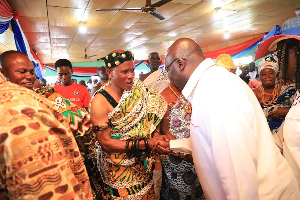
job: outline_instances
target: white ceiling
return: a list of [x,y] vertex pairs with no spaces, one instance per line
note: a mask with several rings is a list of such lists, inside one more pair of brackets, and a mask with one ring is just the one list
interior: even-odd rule
[[[300,0],[183,0],[174,0],[156,9],[167,19],[160,20],[151,15],[137,11],[96,11],[97,8],[128,8],[145,6],[145,0],[26,0],[7,0],[12,9],[21,12],[19,21],[31,48],[35,51],[44,63],[53,63],[58,59],[67,57],[73,62],[83,62],[94,61],[115,49],[132,50],[137,60],[147,59],[147,55],[154,50],[164,55],[171,42],[179,38],[186,37],[194,39],[202,46],[204,51],[213,50],[220,47],[230,45],[230,41],[255,37],[269,31],[277,24],[281,25],[286,19],[296,16],[294,11],[300,7]],[[9,30],[0,35],[0,52],[15,48],[12,32]],[[79,32],[79,26],[83,22],[87,29],[86,35]],[[88,55],[98,55],[88,59],[84,59],[84,51],[86,47]],[[228,40],[222,37],[227,31],[231,36]],[[160,0],[152,0],[152,4],[159,1]],[[220,6],[219,12],[215,9]]]

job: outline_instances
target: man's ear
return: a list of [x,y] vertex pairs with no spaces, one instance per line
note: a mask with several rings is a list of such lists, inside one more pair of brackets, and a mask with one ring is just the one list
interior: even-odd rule
[[178,61],[179,70],[181,71],[184,70],[184,69],[186,65],[186,62],[182,59],[180,58],[176,61]]
[[107,67],[106,72],[110,78],[111,77],[113,76],[112,69],[108,68]]
[[159,67],[161,65],[162,61],[160,59],[159,63]]

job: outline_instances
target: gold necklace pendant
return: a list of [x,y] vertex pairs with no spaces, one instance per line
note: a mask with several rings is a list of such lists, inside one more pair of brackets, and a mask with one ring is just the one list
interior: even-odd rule
[[187,114],[191,114],[192,112],[192,108],[189,102],[186,102],[183,108],[184,108],[184,109]]

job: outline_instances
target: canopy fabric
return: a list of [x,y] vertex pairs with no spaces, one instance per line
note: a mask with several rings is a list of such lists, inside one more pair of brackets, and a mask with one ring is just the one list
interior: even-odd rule
[[229,54],[234,59],[240,57],[241,57],[249,51],[260,42],[263,40],[264,35],[257,37],[239,44],[235,45],[225,48],[212,51],[204,52],[205,56],[209,58],[215,59],[221,54]]
[[42,78],[45,70],[43,63],[42,65],[38,57],[33,51],[30,47],[26,38],[22,30],[18,20],[19,16],[19,12],[15,11],[13,19],[11,22],[12,27],[14,35],[15,42],[17,50],[21,52],[26,54],[32,62],[34,66],[36,74],[39,78]]
[[9,24],[11,20],[13,17],[14,12],[13,11],[9,5],[6,1],[7,0],[0,0],[0,34],[1,34],[9,28]]

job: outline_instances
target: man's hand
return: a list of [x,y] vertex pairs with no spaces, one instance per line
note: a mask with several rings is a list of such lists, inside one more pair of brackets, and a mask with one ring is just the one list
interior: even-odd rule
[[159,136],[155,136],[155,137],[148,140],[149,144],[151,150],[154,150],[155,153],[160,154],[169,154],[170,152],[170,146],[168,137],[164,135],[157,135]]

